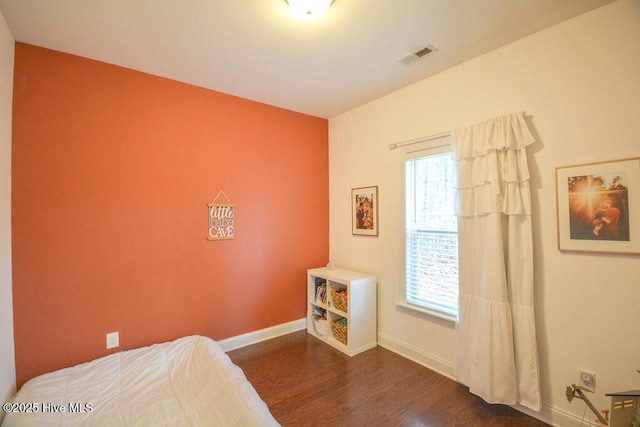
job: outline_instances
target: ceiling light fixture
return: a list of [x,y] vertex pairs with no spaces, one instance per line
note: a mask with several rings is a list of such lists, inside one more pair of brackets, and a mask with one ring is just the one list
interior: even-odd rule
[[331,5],[335,0],[284,0],[290,7],[294,13],[302,16],[311,17],[317,17],[325,13]]

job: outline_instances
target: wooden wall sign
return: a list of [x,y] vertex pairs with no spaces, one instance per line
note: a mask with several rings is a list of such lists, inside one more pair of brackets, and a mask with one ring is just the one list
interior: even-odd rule
[[[223,240],[234,239],[234,231],[235,205],[230,203],[228,199],[221,190],[212,203],[208,203],[208,235],[207,240]],[[221,193],[228,203],[216,203]]]

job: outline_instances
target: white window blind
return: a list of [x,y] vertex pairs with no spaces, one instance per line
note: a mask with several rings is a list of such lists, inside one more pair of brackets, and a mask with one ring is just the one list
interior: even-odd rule
[[407,303],[450,316],[456,317],[458,309],[458,249],[457,220],[454,209],[455,191],[455,166],[447,147],[434,150],[420,151],[409,156],[406,161],[406,297]]

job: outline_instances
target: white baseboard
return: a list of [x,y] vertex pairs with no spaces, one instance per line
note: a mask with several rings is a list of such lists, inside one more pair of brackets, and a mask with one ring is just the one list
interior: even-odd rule
[[226,352],[280,336],[301,330],[306,329],[306,317],[298,320],[293,321],[252,332],[241,335],[218,341],[223,350]]
[[378,333],[378,345],[430,369],[448,378],[455,380],[454,375],[453,367],[452,363],[437,356],[426,352],[408,344],[397,340],[396,339],[382,333]]

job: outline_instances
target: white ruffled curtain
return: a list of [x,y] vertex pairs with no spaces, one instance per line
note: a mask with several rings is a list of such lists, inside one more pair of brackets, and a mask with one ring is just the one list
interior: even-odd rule
[[498,118],[454,131],[454,156],[458,172],[457,204],[459,247],[459,313],[456,328],[456,342],[455,371],[457,380],[469,387],[470,391],[490,403],[514,404],[518,403],[537,411],[541,408],[539,370],[533,304],[533,258],[530,195],[526,148],[535,141],[525,122],[523,112]]

